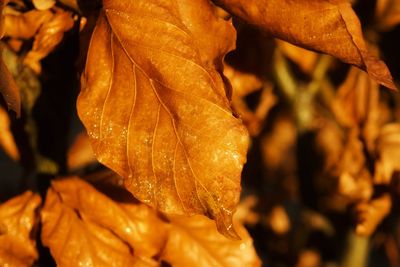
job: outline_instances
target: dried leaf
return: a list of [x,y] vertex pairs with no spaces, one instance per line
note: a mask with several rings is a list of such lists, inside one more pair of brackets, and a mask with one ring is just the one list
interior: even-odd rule
[[316,65],[318,57],[318,54],[300,47],[293,45],[292,44],[281,40],[277,40],[277,44],[282,53],[296,64],[297,64],[302,71],[307,74],[312,74]]
[[242,239],[241,241],[232,241],[219,234],[214,223],[208,219],[202,216],[195,216],[190,218],[177,216],[175,217],[170,217],[171,223],[169,231],[169,237],[161,258],[175,267],[200,266],[215,267],[229,266],[230,267],[239,267],[261,266],[261,263],[257,256],[252,244],[252,240],[242,225],[236,225],[238,232]]
[[55,5],[56,1],[57,0],[32,0],[32,2],[35,8],[39,10],[46,10],[51,8]]
[[[351,128],[352,127],[366,127],[366,124],[371,124],[377,126],[377,122],[379,118],[379,92],[377,84],[373,81],[363,72],[355,68],[351,68],[344,82],[339,88],[336,96],[333,102],[332,107],[337,121],[343,126]],[[377,133],[375,133],[369,138],[372,140],[376,138]],[[378,129],[369,129],[369,131],[378,131]]]
[[[19,91],[17,86],[12,76],[5,65],[2,58],[2,47],[0,47],[0,91],[9,109],[11,109],[15,111],[18,117],[20,116],[21,106],[21,101]],[[0,39],[4,36],[5,29],[3,13],[3,9],[7,1],[5,0],[0,0]]]
[[224,74],[229,80],[233,88],[232,98],[235,100],[235,98],[242,98],[245,96],[260,90],[262,89],[263,84],[260,78],[255,75],[251,73],[245,73],[238,70],[227,64],[224,64]]
[[15,111],[17,116],[19,117],[20,116],[21,108],[21,103],[20,94],[17,86],[12,76],[3,61],[2,56],[2,49],[0,46],[0,92],[2,95],[7,105],[8,109]]
[[351,175],[357,176],[362,170],[365,165],[366,160],[364,153],[364,147],[362,141],[358,138],[358,134],[356,130],[354,130],[349,133],[347,137],[346,144],[342,152],[338,169],[342,173],[347,172]]
[[24,59],[24,64],[28,66],[37,73],[41,73],[41,69],[40,60],[41,60],[54,50],[54,49],[62,40],[65,32],[69,31],[73,27],[74,23],[73,14],[70,12],[65,11],[61,9],[56,9],[51,19],[43,23],[35,37],[34,43],[31,51],[29,51]]
[[16,14],[6,14],[4,17],[5,36],[13,38],[28,39],[32,38],[38,31],[41,26],[45,23],[51,20],[53,16],[52,12],[49,10],[42,11],[36,10],[31,10],[24,13]]
[[[277,100],[275,95],[272,92],[272,86],[264,85],[260,78],[259,78],[254,74],[241,72],[226,64],[224,66],[224,75],[228,78],[232,85],[232,102],[234,110],[238,113],[243,122],[246,126],[251,136],[257,136],[261,130],[262,125],[270,109],[275,105]],[[249,108],[245,102],[244,97],[259,90],[262,90],[260,100],[254,112]]]
[[400,123],[392,123],[386,125],[382,128],[380,133],[377,139],[377,153],[379,157],[375,163],[375,167],[374,182],[377,184],[390,184],[392,176],[394,171],[400,171]]
[[353,176],[346,172],[344,172],[340,175],[338,183],[338,193],[348,198],[352,203],[362,201],[366,201],[370,199],[373,193],[372,182],[371,178],[367,170],[363,169],[360,173],[355,176]]
[[267,223],[273,232],[279,235],[287,234],[291,227],[289,218],[287,213],[283,206],[279,205],[278,206],[274,206],[271,210],[267,220]]
[[356,213],[357,219],[357,224],[355,230],[356,234],[366,236],[370,236],[374,232],[376,228],[386,216],[390,212],[392,203],[391,198],[389,194],[385,194],[368,202],[361,202],[357,204],[354,208],[354,212]]
[[6,154],[11,158],[16,161],[20,160],[20,155],[12,133],[10,127],[11,122],[10,121],[8,113],[0,106],[0,145]]
[[156,213],[144,204],[126,203],[118,203],[99,192],[86,182],[75,177],[71,177],[64,180],[54,180],[48,192],[45,204],[41,214],[43,223],[42,234],[42,242],[50,248],[51,253],[59,266],[79,266],[83,265],[98,266],[141,266],[152,257],[158,254],[165,240],[166,229],[163,223],[158,218]]
[[286,116],[282,116],[276,120],[270,133],[262,137],[261,144],[262,148],[263,162],[268,168],[272,169],[276,169],[283,166],[287,168],[289,164],[293,164],[293,157],[292,152],[294,147],[295,147],[297,135],[296,126],[292,119]]
[[17,267],[22,266],[32,266],[33,262],[38,258],[38,254],[36,250],[35,236],[33,230],[37,222],[36,210],[41,202],[40,195],[28,191],[23,194],[13,198],[10,200],[0,205],[0,265]]
[[400,1],[398,0],[377,0],[376,5],[375,15],[376,17],[378,28],[383,31],[387,31],[391,30],[400,23]]
[[316,251],[312,250],[305,250],[300,253],[298,261],[296,265],[296,267],[317,267],[322,266],[322,262],[321,257]]
[[92,148],[90,144],[89,138],[86,132],[81,132],[76,138],[72,145],[69,149],[67,157],[67,165],[69,170],[74,170],[82,168],[88,165],[97,162],[93,152]]
[[253,226],[257,224],[260,220],[260,217],[258,213],[253,210],[257,204],[258,202],[258,198],[254,195],[249,195],[242,200],[237,207],[237,210],[234,216],[235,221],[239,223],[248,225]]
[[41,84],[38,77],[31,69],[26,66],[21,62],[21,58],[15,53],[11,50],[5,47],[3,51],[3,56],[4,62],[12,75],[20,91],[22,107],[28,117],[31,113],[33,108],[41,92]]
[[346,63],[354,65],[367,71],[371,77],[379,83],[391,89],[396,89],[391,75],[386,65],[368,52],[366,44],[363,38],[360,23],[350,4],[345,0],[324,0],[320,1],[300,0],[291,1],[273,0],[213,0],[218,4],[233,14],[248,22],[257,26],[276,37],[302,47],[331,55]]
[[336,164],[340,161],[343,151],[345,144],[344,140],[345,136],[337,124],[329,120],[325,120],[321,125],[321,129],[317,132],[316,141],[318,148],[324,156],[324,170],[328,172],[335,168]]
[[0,0],[0,40],[4,35],[4,23],[3,14],[3,10],[7,2],[7,0]]
[[234,30],[231,23],[216,17],[213,7],[207,0],[163,1],[114,1],[106,0],[92,37],[85,70],[82,80],[82,89],[78,99],[78,111],[91,139],[94,151],[98,160],[125,178],[125,186],[138,199],[166,213],[183,214],[204,214],[216,220],[218,229],[226,235],[236,237],[230,220],[239,199],[240,187],[240,174],[244,163],[248,140],[247,133],[241,122],[232,115],[220,72],[224,55],[234,47]]

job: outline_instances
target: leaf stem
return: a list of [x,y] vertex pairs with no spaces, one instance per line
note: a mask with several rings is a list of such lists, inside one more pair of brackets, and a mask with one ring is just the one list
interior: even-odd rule
[[353,231],[350,231],[347,238],[347,247],[342,261],[339,267],[364,267],[367,265],[367,261],[369,248],[369,239],[368,237],[356,235]]

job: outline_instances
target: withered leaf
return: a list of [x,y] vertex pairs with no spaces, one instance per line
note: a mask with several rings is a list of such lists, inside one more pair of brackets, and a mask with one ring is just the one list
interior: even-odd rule
[[[2,56],[2,47],[0,47],[0,91],[9,109],[14,110],[19,117],[20,113],[21,107],[21,103],[20,94],[18,88],[13,78],[3,61]],[[4,28],[4,24],[3,9],[6,3],[6,0],[0,0],[0,38],[2,38],[4,34],[5,29]]]
[[0,205],[0,265],[17,267],[22,266],[31,266],[38,257],[38,254],[36,250],[36,244],[32,232],[37,222],[36,210],[41,203],[41,199],[39,195],[28,191],[23,194],[13,198],[10,200]]
[[5,109],[4,109],[0,105],[0,146],[9,157],[16,161],[20,159],[20,154],[16,144],[12,133],[10,128],[10,124],[11,124],[9,116]]
[[[277,102],[276,96],[272,92],[272,85],[265,83],[258,77],[255,74],[242,72],[234,68],[227,64],[224,64],[224,74],[229,80],[232,86],[232,106],[236,113],[238,113],[244,124],[247,128],[251,136],[255,136],[258,135],[262,128],[263,123],[270,110]],[[260,90],[261,90],[261,94],[260,99],[254,111],[249,108],[244,98],[246,96]]]
[[61,9],[55,9],[55,12],[49,20],[43,23],[39,29],[38,33],[35,35],[35,39],[31,51],[29,51],[24,59],[24,63],[37,73],[41,73],[41,68],[40,61],[48,55],[62,40],[65,32],[69,31],[73,27],[74,23],[73,15],[71,12],[65,11]]
[[391,211],[392,202],[391,198],[389,194],[385,194],[368,202],[361,202],[354,206],[354,211],[357,217],[357,222],[356,226],[355,231],[358,235],[369,236],[374,232],[377,227],[387,215]]
[[376,83],[371,80],[365,73],[356,68],[352,67],[348,73],[346,79],[338,89],[335,99],[333,99],[332,104],[333,111],[336,119],[342,126],[349,127],[359,127],[364,124],[368,123],[369,120],[376,120],[378,110],[379,98],[379,91]]
[[16,14],[6,14],[4,17],[4,31],[5,36],[14,38],[29,39],[33,37],[44,23],[50,20],[54,16],[50,10],[41,11],[37,10],[31,10],[24,13]]
[[261,266],[261,263],[257,256],[252,244],[252,240],[243,226],[239,225],[235,225],[242,240],[238,241],[230,240],[219,234],[213,222],[207,218],[198,215],[190,218],[179,216],[169,218],[171,222],[170,226],[168,239],[161,257],[163,259],[175,267],[197,266],[218,267],[226,266],[233,267],[252,267]]
[[276,37],[302,47],[331,55],[346,63],[354,65],[367,71],[371,77],[379,83],[391,89],[396,89],[391,75],[386,65],[368,52],[366,44],[363,37],[360,23],[349,2],[345,0],[325,0],[319,1],[299,0],[215,0],[214,1],[233,14],[248,22],[257,26]]
[[382,127],[378,137],[376,141],[377,145],[377,153],[379,157],[375,163],[374,182],[378,184],[390,184],[392,176],[395,171],[400,171],[400,123],[390,123]]
[[309,50],[304,49],[287,42],[281,40],[277,40],[277,44],[282,53],[296,64],[304,73],[308,74],[312,74],[313,71],[316,65],[318,58],[318,54]]
[[231,23],[216,17],[213,7],[208,0],[156,1],[138,1],[106,0],[93,33],[87,59],[86,67],[82,80],[82,88],[77,103],[79,115],[88,131],[97,159],[125,178],[125,186],[138,199],[166,213],[181,214],[204,214],[216,220],[218,229],[227,236],[236,237],[231,221],[232,214],[239,199],[240,187],[240,174],[244,163],[248,142],[248,135],[241,122],[232,115],[223,80],[219,71],[222,67],[222,57],[234,47],[235,33]]
[[2,58],[2,50],[3,50],[0,46],[0,92],[2,95],[6,103],[8,108],[16,112],[17,116],[20,116],[21,108],[21,102],[20,93],[15,81],[12,76],[4,62]]
[[400,1],[398,0],[377,0],[376,5],[375,16],[376,14],[377,25],[380,30],[388,31],[391,30],[400,23]]
[[165,240],[166,230],[162,221],[158,219],[157,214],[150,208],[144,204],[128,203],[118,203],[104,195],[87,183],[75,177],[71,177],[63,180],[54,180],[48,192],[45,204],[41,214],[43,226],[42,231],[42,242],[49,247],[52,255],[59,266],[140,266],[147,262],[152,264],[158,266],[150,258],[158,254]]
[[71,147],[69,148],[67,156],[67,165],[69,170],[75,170],[96,162],[96,159],[93,153],[92,148],[90,144],[89,138],[86,132],[82,132],[78,134]]

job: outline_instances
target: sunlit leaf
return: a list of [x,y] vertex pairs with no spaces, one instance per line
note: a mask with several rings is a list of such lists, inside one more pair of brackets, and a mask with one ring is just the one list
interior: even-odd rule
[[230,240],[219,234],[214,223],[210,220],[202,216],[195,216],[190,218],[182,217],[170,217],[171,224],[169,231],[169,237],[161,257],[163,259],[175,267],[197,266],[212,267],[220,267],[224,266],[235,267],[252,267],[261,266],[261,263],[256,254],[252,244],[252,240],[242,225],[235,225],[242,240],[238,241]]
[[368,52],[367,47],[362,34],[360,23],[349,2],[345,0],[325,0],[321,1],[299,0],[290,1],[286,0],[213,0],[218,4],[223,6],[226,10],[248,22],[257,26],[276,37],[302,47],[331,55],[345,62],[359,67],[367,71],[371,77],[379,83],[389,88],[394,89],[396,88],[390,73],[386,65]]
[[141,262],[140,258],[150,258],[159,253],[164,242],[166,232],[163,224],[155,212],[144,204],[130,203],[119,203],[114,201],[98,191],[86,182],[74,177],[61,180],[55,180],[48,192],[45,204],[41,214],[43,226],[42,231],[42,242],[49,247],[52,255],[59,266],[79,266],[83,265],[102,266],[136,266],[136,262]]
[[34,228],[37,224],[38,220],[36,213],[36,210],[41,202],[40,196],[29,191],[28,191],[23,194],[13,198],[10,200],[0,205],[0,265],[17,267],[22,266],[32,266],[33,262],[38,258],[38,254],[36,250],[36,244],[34,232]]
[[106,0],[91,40],[85,71],[82,80],[82,89],[78,99],[78,111],[91,139],[94,151],[98,160],[125,178],[125,186],[138,199],[166,213],[183,214],[204,214],[216,220],[219,231],[236,238],[230,219],[239,199],[241,170],[245,161],[248,140],[247,133],[241,122],[232,115],[225,85],[219,71],[222,70],[222,60],[225,54],[234,47],[235,33],[231,23],[216,17],[212,5],[207,0],[163,1],[138,1]]

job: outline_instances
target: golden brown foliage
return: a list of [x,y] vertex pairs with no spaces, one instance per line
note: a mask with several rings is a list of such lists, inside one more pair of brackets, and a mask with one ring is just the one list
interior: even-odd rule
[[[249,233],[253,234],[258,251],[268,266],[366,266],[369,249],[383,251],[391,267],[395,267],[400,257],[400,218],[398,214],[400,195],[400,98],[391,91],[380,90],[380,85],[397,90],[387,66],[378,57],[386,57],[393,70],[399,70],[398,51],[389,51],[400,42],[391,37],[399,32],[399,0],[380,0],[369,2],[340,0],[178,0],[0,0],[0,94],[0,145],[18,178],[2,179],[1,192],[11,196],[23,189],[28,191],[0,205],[0,266],[47,266],[50,255],[58,266],[164,266],[257,267],[261,265]],[[84,129],[70,108],[79,92],[77,110]],[[249,162],[244,171],[245,181],[241,183],[242,170],[248,158]],[[345,249],[334,246],[342,237]],[[6,112],[6,106],[16,112],[18,118]],[[36,225],[41,226],[41,236],[36,235]],[[43,207],[39,194],[47,196]],[[357,13],[363,20],[364,36]],[[345,239],[342,233],[353,227]],[[15,189],[2,188],[3,182]]]
[[[206,214],[217,221],[218,229],[228,236],[237,237],[230,220],[239,199],[241,170],[244,163],[248,140],[247,133],[241,122],[232,115],[223,80],[219,72],[224,55],[234,47],[234,29],[230,23],[215,16],[212,5],[206,0],[163,3],[155,1],[145,4],[140,1],[129,4],[124,1],[105,1],[91,40],[86,67],[82,81],[82,88],[78,101],[78,112],[89,133],[98,160],[125,178],[125,187],[140,200],[164,212],[182,214]],[[147,31],[138,30],[146,23]],[[157,36],[147,32],[158,32]]]
[[363,38],[360,23],[357,16],[352,9],[350,3],[344,0],[327,0],[319,1],[299,0],[295,1],[279,0],[265,0],[261,1],[257,0],[215,0],[216,3],[221,5],[229,11],[246,21],[259,27],[276,37],[305,48],[331,55],[345,62],[359,67],[367,71],[371,77],[379,83],[389,88],[394,89],[396,88],[390,73],[388,69],[384,63],[376,58],[367,50],[367,46]]
[[70,177],[54,181],[47,195],[45,205],[42,211],[42,239],[44,244],[48,246],[58,266],[78,266],[82,265],[107,266],[159,266],[161,260],[165,260],[174,266],[259,266],[260,262],[252,246],[252,241],[245,229],[240,224],[236,225],[242,241],[232,241],[219,234],[213,222],[205,217],[197,216],[191,218],[174,216],[168,217],[168,221],[163,220],[157,212],[144,204],[140,204],[134,199],[117,200],[109,198],[84,181],[75,177]]
[[0,205],[0,265],[5,266],[13,266],[17,267],[22,266],[31,266],[38,257],[36,249],[35,233],[34,230],[38,222],[38,217],[36,212],[41,202],[40,196],[27,190],[23,195],[15,197]]

